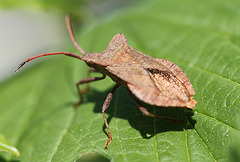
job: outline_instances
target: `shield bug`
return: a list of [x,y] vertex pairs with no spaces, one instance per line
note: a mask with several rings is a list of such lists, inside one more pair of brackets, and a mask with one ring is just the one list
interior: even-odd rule
[[102,107],[102,112],[104,120],[108,133],[108,140],[104,147],[107,148],[112,139],[112,137],[106,117],[105,112],[109,106],[115,91],[120,85],[127,89],[130,96],[139,107],[140,111],[146,116],[164,119],[174,121],[180,121],[178,120],[152,114],[141,104],[140,100],[148,104],[164,107],[184,107],[193,109],[197,103],[192,97],[195,93],[192,85],[189,79],[183,71],[178,66],[171,62],[163,59],[153,58],[140,52],[128,45],[127,41],[123,34],[120,33],[114,36],[105,50],[100,53],[86,53],[78,44],[75,39],[72,29],[69,16],[66,17],[66,22],[69,33],[73,43],[78,50],[83,56],[69,52],[58,52],[41,54],[28,59],[21,63],[15,70],[16,72],[26,63],[34,59],[44,56],[64,54],[64,55],[76,58],[86,62],[86,64],[90,67],[92,71],[96,71],[102,73],[103,77],[95,77],[83,79],[76,83],[80,99],[79,102],[74,105],[75,107],[83,101],[82,93],[78,85],[82,84],[104,79],[107,74],[116,84],[108,95]]

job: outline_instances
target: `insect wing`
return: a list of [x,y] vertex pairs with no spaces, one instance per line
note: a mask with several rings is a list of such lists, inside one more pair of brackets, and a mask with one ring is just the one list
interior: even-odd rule
[[[133,61],[131,62],[123,62],[111,65],[105,68],[108,71],[124,81],[129,89],[136,97],[145,102],[152,105],[168,107],[185,107],[192,108],[196,105],[196,101],[192,99],[191,95],[193,95],[194,91],[190,82],[186,75],[182,71],[179,67],[171,65],[174,69],[172,72],[170,67],[170,70],[166,71],[161,71],[161,67],[165,64],[170,65],[171,62],[165,60],[164,62],[162,59],[156,61],[157,63],[156,65],[152,65],[155,64],[153,61],[150,67],[145,66],[145,67]],[[181,74],[177,78],[177,73]]]

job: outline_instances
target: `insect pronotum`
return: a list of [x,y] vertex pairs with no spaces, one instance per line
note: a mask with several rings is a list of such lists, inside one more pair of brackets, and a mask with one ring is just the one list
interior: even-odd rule
[[127,89],[130,96],[139,107],[140,111],[146,116],[164,119],[174,121],[181,121],[174,119],[152,114],[141,104],[140,100],[151,105],[166,107],[184,107],[193,109],[197,103],[192,97],[195,93],[192,85],[189,79],[185,74],[178,66],[171,62],[163,59],[153,58],[140,52],[128,45],[127,41],[123,34],[119,33],[113,37],[108,46],[102,53],[86,53],[78,44],[75,39],[72,29],[69,16],[66,16],[66,22],[69,33],[74,45],[83,56],[69,52],[57,52],[41,54],[28,59],[21,63],[14,71],[16,72],[26,63],[34,59],[44,56],[65,54],[64,55],[76,58],[86,62],[86,64],[90,67],[92,71],[96,71],[102,73],[103,77],[95,77],[83,79],[77,82],[76,85],[79,95],[79,102],[73,105],[74,107],[78,106],[83,100],[81,91],[78,85],[104,79],[107,74],[116,84],[108,95],[102,107],[102,112],[104,120],[108,133],[108,140],[104,147],[107,148],[111,141],[112,137],[106,117],[105,112],[109,106],[115,91],[120,85]]

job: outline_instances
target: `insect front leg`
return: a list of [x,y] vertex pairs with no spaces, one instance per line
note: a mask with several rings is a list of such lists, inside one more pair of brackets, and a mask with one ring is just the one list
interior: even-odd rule
[[[89,91],[90,87],[89,81],[88,83],[87,81],[86,86],[82,91],[81,89],[81,94],[83,94]],[[90,78],[90,74],[93,72],[98,72],[95,68],[92,68],[88,69],[87,77]],[[79,86],[78,85],[78,87],[79,87]]]
[[143,115],[150,117],[156,118],[163,119],[176,122],[183,122],[183,120],[179,120],[166,117],[157,115],[151,113],[137,100],[130,91],[128,91],[130,96],[133,100],[139,107],[139,108]]
[[82,92],[80,88],[80,85],[83,84],[95,81],[101,80],[105,78],[107,76],[105,75],[101,76],[103,77],[94,77],[83,79],[77,82],[76,85],[78,91],[79,97],[79,102],[75,103],[74,106],[75,108],[83,102],[83,98],[82,93],[86,93],[89,88],[88,86],[83,92]]
[[119,84],[116,84],[109,94],[108,95],[104,103],[102,108],[102,112],[104,120],[108,133],[108,139],[107,143],[106,143],[104,148],[107,149],[107,147],[110,143],[112,139],[112,137],[109,127],[106,117],[105,112],[109,106],[110,104],[115,91],[119,86]]

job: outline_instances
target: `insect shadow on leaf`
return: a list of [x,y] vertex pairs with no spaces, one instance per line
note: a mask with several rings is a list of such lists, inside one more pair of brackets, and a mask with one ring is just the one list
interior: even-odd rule
[[[193,129],[196,123],[196,121],[191,117],[194,115],[192,110],[185,110],[181,108],[177,108],[173,109],[169,108],[153,106],[148,104],[143,104],[151,113],[156,114],[160,114],[164,116],[174,117],[178,119],[184,119],[183,122],[177,122],[161,119],[155,118],[151,118],[144,116],[137,106],[128,95],[127,90],[121,87],[117,90],[108,110],[105,112],[109,115],[107,119],[108,123],[111,123],[111,119],[114,117],[127,120],[132,128],[136,129],[140,133],[142,137],[148,139],[154,136],[159,133],[171,131],[183,131],[183,129]],[[94,108],[94,113],[102,113],[101,105],[102,107],[102,102],[111,90],[111,88],[103,92],[94,90],[96,89],[90,89],[91,93],[85,95],[87,102],[93,102],[96,104]],[[107,136],[106,127],[103,123],[102,130]]]
[[112,139],[112,136],[105,113],[109,106],[116,90],[121,86],[127,89],[129,95],[138,107],[142,114],[146,116],[178,122],[181,121],[176,119],[158,115],[150,112],[146,108],[139,100],[151,105],[165,107],[183,107],[193,109],[197,103],[192,97],[195,93],[192,85],[189,79],[183,71],[178,66],[171,62],[163,59],[153,58],[138,51],[129,45],[128,46],[127,40],[122,33],[116,34],[112,39],[105,50],[99,53],[86,53],[78,44],[75,39],[72,29],[69,16],[67,16],[66,21],[69,33],[73,43],[78,50],[83,56],[70,52],[57,52],[41,54],[28,59],[21,63],[14,71],[16,72],[26,63],[39,57],[53,55],[66,55],[84,61],[89,67],[102,74],[100,77],[91,77],[79,80],[76,84],[76,86],[79,96],[79,101],[72,106],[76,107],[83,102],[83,93],[87,92],[88,88],[81,90],[80,85],[104,79],[108,75],[116,84],[108,94],[102,106],[102,112],[108,135],[108,140],[104,148],[107,148]]

